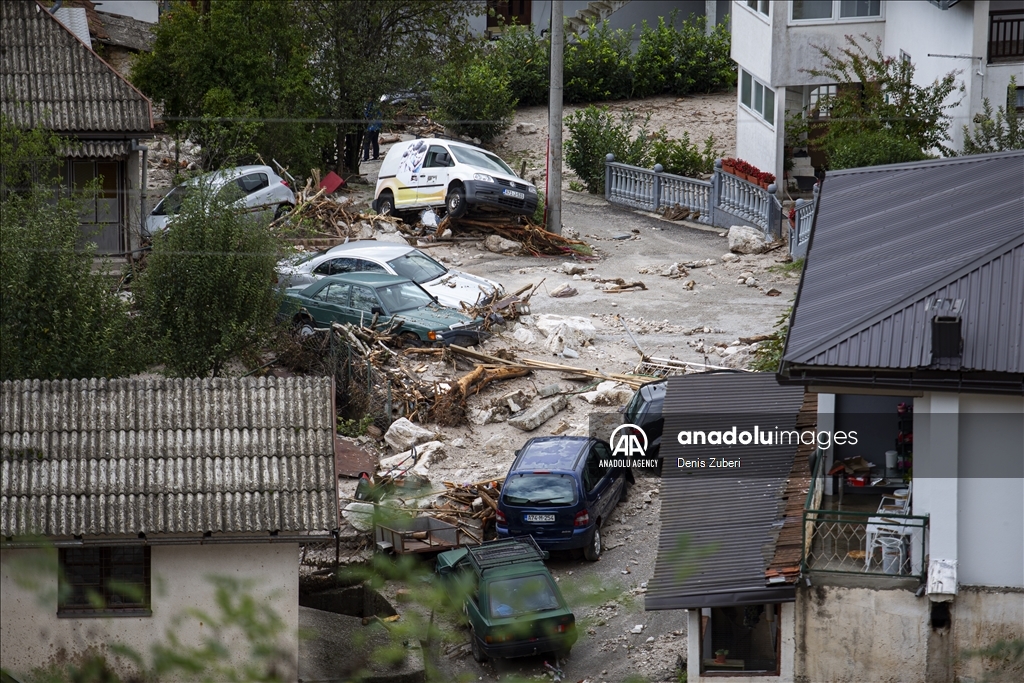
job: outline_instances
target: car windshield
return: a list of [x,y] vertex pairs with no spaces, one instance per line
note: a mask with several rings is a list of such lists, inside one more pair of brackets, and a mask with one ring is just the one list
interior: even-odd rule
[[513,477],[504,484],[502,493],[507,503],[514,505],[535,505],[566,506],[575,503],[576,489],[573,478],[569,475],[561,474],[536,474],[530,473]]
[[392,313],[420,308],[432,303],[433,299],[419,286],[410,282],[403,282],[395,284],[379,287],[376,290],[385,307]]
[[394,272],[419,284],[431,281],[442,276],[447,273],[447,268],[420,251],[413,250],[402,256],[388,262]]
[[172,216],[177,214],[180,209],[182,204],[189,194],[190,188],[184,185],[180,185],[173,188],[164,198],[153,211],[153,215],[163,215]]
[[513,617],[531,613],[559,609],[560,605],[549,578],[542,574],[538,574],[498,580],[489,584],[489,609],[492,617]]
[[496,156],[482,151],[467,147],[463,147],[452,145],[451,150],[458,161],[465,164],[487,169],[512,176],[516,176],[512,169]]

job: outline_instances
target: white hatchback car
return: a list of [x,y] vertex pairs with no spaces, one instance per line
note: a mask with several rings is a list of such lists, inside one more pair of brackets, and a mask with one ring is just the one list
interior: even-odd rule
[[283,178],[276,174],[269,166],[249,165],[224,169],[199,176],[173,188],[153,210],[147,218],[145,237],[150,237],[166,228],[173,216],[177,214],[187,195],[202,183],[208,183],[215,192],[230,192],[241,195],[233,205],[241,209],[251,211],[267,218],[280,216],[293,208],[295,201],[294,193]]
[[280,262],[277,271],[279,285],[285,287],[308,285],[325,276],[359,272],[377,272],[403,276],[417,283],[438,300],[439,304],[459,310],[463,302],[469,305],[489,303],[496,297],[503,296],[504,291],[500,284],[465,272],[447,268],[423,252],[408,245],[370,241],[359,241],[336,246],[328,250],[310,254],[301,254]]
[[518,177],[506,163],[490,152],[474,146],[450,140],[431,138],[405,141],[394,144],[389,150],[380,168],[373,207],[379,214],[389,214],[424,208],[445,208],[450,217],[459,218],[470,208],[481,207],[532,216],[538,205],[537,189],[533,184]]

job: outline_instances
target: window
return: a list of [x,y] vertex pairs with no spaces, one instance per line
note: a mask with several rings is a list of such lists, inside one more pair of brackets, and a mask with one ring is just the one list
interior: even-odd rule
[[584,480],[585,488],[589,491],[594,489],[608,472],[610,468],[602,465],[601,461],[610,459],[611,455],[607,446],[599,442],[593,446],[586,462],[586,469],[584,473]]
[[447,150],[440,146],[430,146],[427,155],[424,167],[429,167],[436,168],[453,166],[454,164]]
[[355,259],[357,266],[357,272],[364,272],[387,273],[388,271],[381,265],[377,263],[363,259]]
[[376,307],[381,307],[377,297],[371,289],[362,287],[352,287],[352,297],[351,308],[359,310],[368,313],[372,313],[372,309]]
[[319,292],[314,298],[338,305],[348,305],[348,296],[350,285],[344,284],[330,284]]
[[116,615],[135,616],[151,614],[150,603],[150,548],[146,546],[122,546],[118,547],[85,547],[60,549],[61,574],[59,583],[58,616],[107,616]]
[[817,111],[819,117],[826,117],[831,115],[831,108],[826,106],[823,110],[819,103],[825,98],[827,103],[827,98],[834,98],[837,93],[837,85],[827,85],[819,86],[810,90],[807,110],[812,113]]
[[881,0],[795,0],[792,4],[792,11],[791,20],[796,21],[821,22],[842,20],[851,21],[867,19],[882,18]]
[[709,619],[707,627],[703,630],[702,639],[710,638],[710,643],[702,643],[702,651],[706,653],[701,663],[701,673],[711,674],[715,672],[745,672],[775,675],[779,674],[780,630],[779,625],[780,609],[778,604],[759,604],[755,605],[706,608],[702,611]]
[[358,271],[358,266],[356,260],[351,258],[337,258],[326,261],[322,263],[314,269],[314,273],[320,275],[334,275],[350,273]]
[[746,5],[751,9],[767,16],[769,13],[770,4],[769,0],[747,0]]
[[740,69],[740,98],[741,104],[769,124],[774,125],[775,94],[773,90],[756,79],[746,71]]
[[264,188],[269,187],[269,181],[268,176],[264,173],[255,173],[241,177],[236,181],[243,193],[247,195]]

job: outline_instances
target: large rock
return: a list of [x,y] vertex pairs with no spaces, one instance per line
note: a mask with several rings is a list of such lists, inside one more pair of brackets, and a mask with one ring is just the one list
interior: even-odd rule
[[484,247],[489,251],[501,254],[518,252],[522,245],[518,242],[500,237],[500,236],[491,234],[484,240]]
[[747,226],[732,226],[728,232],[729,251],[744,254],[757,254],[762,253],[767,250],[767,243],[761,230]]
[[[416,464],[435,462],[442,460],[445,454],[444,445],[441,441],[434,440],[423,443],[415,447],[416,453]],[[380,460],[379,467],[380,471],[387,471],[398,466],[400,472],[413,467],[412,448],[397,454]]]
[[415,424],[403,417],[393,423],[385,435],[385,440],[396,452],[407,451],[413,446],[434,439],[433,433]]
[[633,391],[624,385],[613,381],[601,382],[593,391],[583,393],[579,396],[584,400],[593,405],[609,406],[614,405],[621,405],[629,401],[633,395]]
[[566,326],[579,333],[580,337],[586,341],[592,341],[596,333],[596,329],[592,323],[586,318],[579,316],[566,316],[550,314],[536,315],[534,321],[537,328],[545,337],[549,336],[562,325]]
[[510,419],[507,423],[513,426],[524,431],[532,431],[561,411],[567,406],[567,396],[561,395],[551,401],[544,403],[521,415]]

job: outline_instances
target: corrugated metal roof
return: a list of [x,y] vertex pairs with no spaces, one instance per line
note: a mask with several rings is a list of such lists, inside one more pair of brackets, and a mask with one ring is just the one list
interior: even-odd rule
[[0,112],[21,128],[41,127],[63,132],[150,132],[152,128],[151,102],[34,0],[7,0],[0,4],[0,42],[4,43],[0,55]]
[[0,392],[0,536],[37,535],[58,536],[107,534],[302,531],[324,531],[337,527],[331,383],[329,378],[249,378],[243,379],[74,380],[2,382]]
[[785,365],[912,370],[930,366],[930,317],[924,313],[927,302],[939,298],[963,299],[963,355],[959,371],[1024,374],[1024,151],[1017,151],[835,172],[823,184],[818,214],[784,356]]
[[[742,460],[741,469],[719,473],[674,467],[678,458],[705,458],[724,455],[721,446],[680,446],[675,437],[682,430],[715,429],[734,424],[740,428],[755,423],[793,430],[804,399],[802,387],[780,387],[772,373],[708,373],[669,377],[664,409],[665,421],[662,451],[665,462],[662,478],[661,533],[655,571],[646,591],[645,606],[648,610],[693,608],[704,606],[759,603],[792,599],[793,586],[769,584],[765,574],[775,557],[775,545],[786,509],[785,497],[797,447],[790,445],[735,445],[728,450],[728,457]],[[682,540],[687,550],[682,555],[678,551]]]
[[78,140],[67,148],[60,150],[64,156],[87,159],[96,158],[125,158],[131,151],[131,142],[123,140]]

